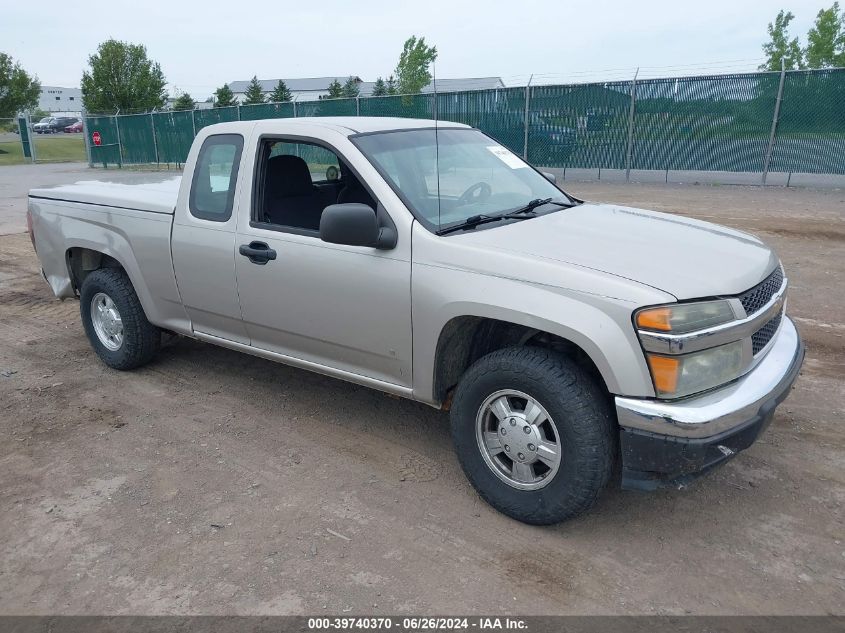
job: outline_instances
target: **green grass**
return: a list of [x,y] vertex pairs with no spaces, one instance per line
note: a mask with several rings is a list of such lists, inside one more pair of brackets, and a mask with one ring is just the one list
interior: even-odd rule
[[[86,161],[84,141],[81,135],[53,135],[41,136],[35,135],[34,143],[38,162]],[[29,163],[30,158],[24,158],[19,136],[9,140],[0,141],[0,166]],[[8,139],[9,135],[3,135]]]

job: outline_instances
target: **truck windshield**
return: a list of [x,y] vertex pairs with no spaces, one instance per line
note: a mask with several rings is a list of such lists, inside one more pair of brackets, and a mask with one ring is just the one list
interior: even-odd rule
[[[394,131],[356,136],[352,140],[429,230],[437,231],[461,224],[477,216],[490,216],[521,208],[531,201],[550,199],[555,202],[572,203],[562,191],[505,147],[475,129],[440,128],[435,135],[434,128]],[[552,206],[548,210],[557,210],[561,206]]]

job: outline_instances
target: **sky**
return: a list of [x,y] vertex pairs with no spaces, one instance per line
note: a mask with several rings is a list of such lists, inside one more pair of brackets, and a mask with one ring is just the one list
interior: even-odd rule
[[[500,76],[507,86],[525,85],[533,74],[533,83],[562,83],[626,79],[639,67],[641,77],[751,71],[762,61],[761,44],[767,39],[766,25],[775,18],[783,0],[711,0],[695,3],[682,0],[561,0],[387,1],[379,0],[337,1],[239,0],[194,2],[185,0],[82,0],[78,2],[16,2],[5,5],[0,22],[0,51],[10,54],[45,85],[76,87],[96,45],[109,38],[145,44],[150,57],[160,63],[172,94],[185,91],[201,101],[222,84],[255,76],[264,79],[356,75],[367,81],[392,73],[404,41],[411,35],[422,36],[439,51],[435,71],[440,78]],[[834,0],[791,0],[787,8],[797,16],[790,29],[803,39],[817,12]]]

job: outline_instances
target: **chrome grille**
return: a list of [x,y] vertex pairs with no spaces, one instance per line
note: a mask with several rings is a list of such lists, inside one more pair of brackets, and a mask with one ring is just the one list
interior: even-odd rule
[[783,314],[781,311],[752,335],[752,349],[754,355],[758,354],[768,343],[772,338],[776,332],[780,324]]
[[[739,299],[747,315],[750,316],[762,308],[780,288],[783,282],[783,272],[779,265],[764,281],[739,296]],[[767,323],[761,330],[765,329],[769,325]]]

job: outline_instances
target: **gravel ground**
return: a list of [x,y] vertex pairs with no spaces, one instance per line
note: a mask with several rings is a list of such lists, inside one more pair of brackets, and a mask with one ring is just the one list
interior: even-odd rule
[[[792,282],[789,309],[807,342],[808,356],[801,378],[764,436],[752,448],[689,488],[648,494],[608,490],[591,514],[552,528],[529,527],[501,516],[480,501],[465,480],[451,450],[445,413],[366,389],[185,339],[170,340],[154,363],[130,374],[109,370],[96,359],[83,334],[76,301],[57,302],[42,279],[26,234],[0,236],[0,526],[0,614],[322,614],[402,613],[613,614],[842,614],[845,601],[844,481],[845,335],[845,191],[768,188],[568,183],[575,195],[687,214],[758,233],[778,250]],[[5,196],[6,227],[20,226],[24,202]]]

